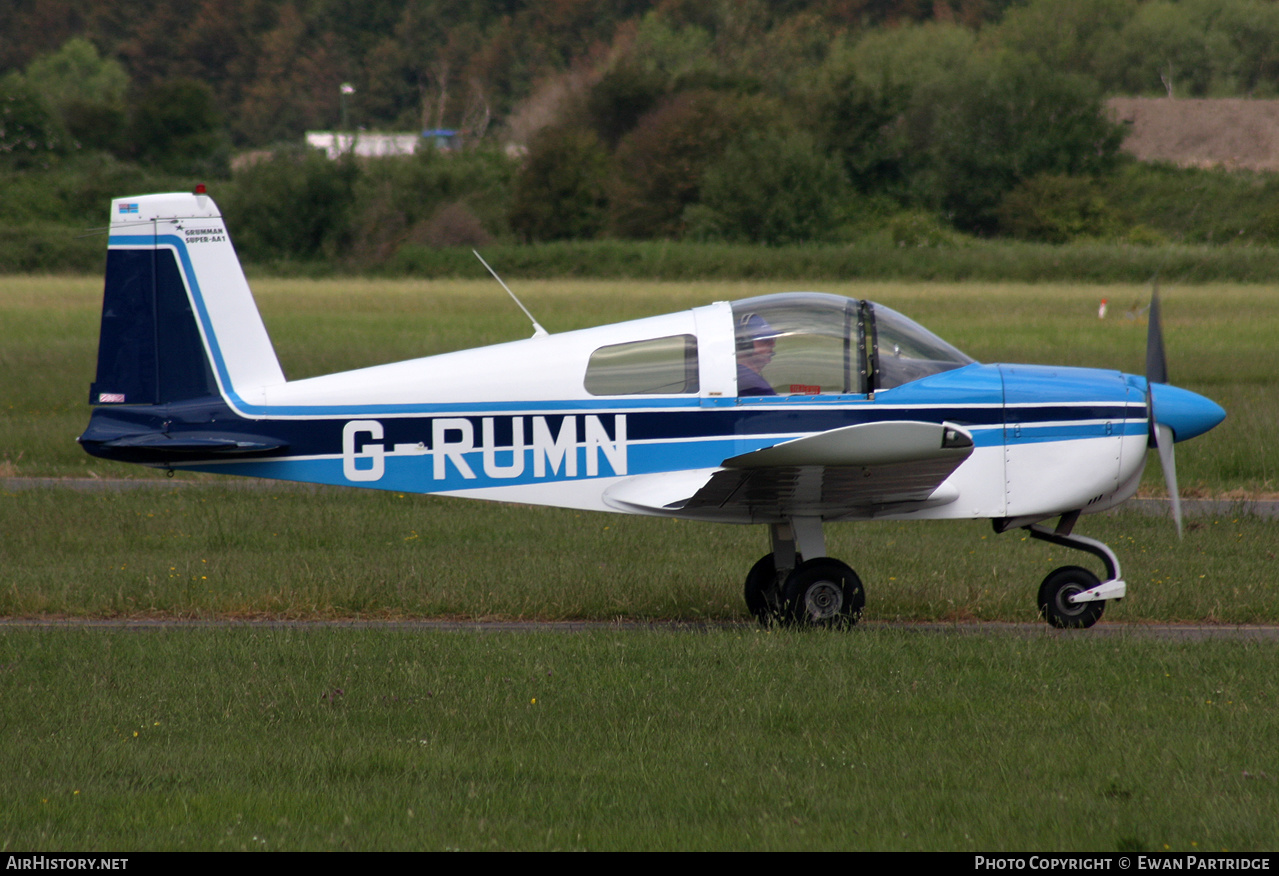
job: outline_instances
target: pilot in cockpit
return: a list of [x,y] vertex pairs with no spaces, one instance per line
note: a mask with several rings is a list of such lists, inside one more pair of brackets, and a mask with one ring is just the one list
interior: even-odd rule
[[762,370],[773,360],[775,345],[775,332],[772,326],[758,314],[751,313],[741,317],[738,322],[736,334],[738,396],[777,395],[767,379],[762,374]]

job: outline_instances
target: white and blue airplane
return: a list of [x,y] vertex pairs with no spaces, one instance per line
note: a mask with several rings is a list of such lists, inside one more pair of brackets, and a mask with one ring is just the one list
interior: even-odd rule
[[92,418],[79,442],[94,456],[164,468],[697,520],[768,525],[772,548],[745,577],[746,603],[762,622],[851,625],[864,610],[864,586],[851,567],[826,555],[824,523],[860,519],[991,519],[997,532],[1021,527],[1034,537],[1095,555],[1104,567],[1104,580],[1078,565],[1053,570],[1037,592],[1040,612],[1055,627],[1089,627],[1101,616],[1106,601],[1126,596],[1118,558],[1108,546],[1072,532],[1079,515],[1111,509],[1136,493],[1149,446],[1159,449],[1180,529],[1172,444],[1212,430],[1226,413],[1207,398],[1167,384],[1157,296],[1151,308],[1146,377],[1107,370],[979,363],[904,316],[870,301],[806,292],[768,295],[573,332],[547,334],[539,325],[529,339],[300,380],[285,379],[217,207],[201,186],[195,193],[156,194],[113,200]]

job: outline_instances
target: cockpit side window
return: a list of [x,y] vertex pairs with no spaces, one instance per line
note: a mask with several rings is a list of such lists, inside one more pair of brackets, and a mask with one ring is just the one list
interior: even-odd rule
[[819,293],[762,296],[733,303],[736,347],[738,396],[783,396],[862,393],[864,384],[861,362],[861,337],[856,300]]
[[599,347],[590,357],[584,379],[585,390],[594,395],[679,394],[699,392],[697,339],[694,335],[684,334]]

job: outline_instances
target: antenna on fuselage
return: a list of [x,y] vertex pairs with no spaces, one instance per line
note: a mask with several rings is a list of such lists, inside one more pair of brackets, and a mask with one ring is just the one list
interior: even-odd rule
[[477,251],[473,249],[473,253],[495,279],[507,292],[513,300],[530,320],[534,329],[534,337],[546,336],[549,334],[536,320],[529,311],[496,272],[483,258]]

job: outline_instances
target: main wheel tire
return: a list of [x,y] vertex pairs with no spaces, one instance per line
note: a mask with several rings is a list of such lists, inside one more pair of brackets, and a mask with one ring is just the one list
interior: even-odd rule
[[846,627],[854,625],[861,616],[865,603],[865,592],[861,580],[851,568],[842,562],[826,557],[821,557],[802,562],[788,577],[783,590],[782,616],[796,625],[820,627]]
[[781,588],[778,582],[774,555],[769,553],[756,562],[747,575],[744,588],[745,600],[749,611],[763,626],[768,626],[775,622],[779,614],[781,599]]
[[1094,574],[1085,568],[1074,566],[1066,566],[1054,570],[1044,579],[1039,590],[1038,603],[1041,616],[1052,626],[1065,629],[1081,629],[1091,627],[1103,615],[1105,601],[1093,601],[1078,603],[1069,603],[1069,597],[1097,586],[1101,582]]

